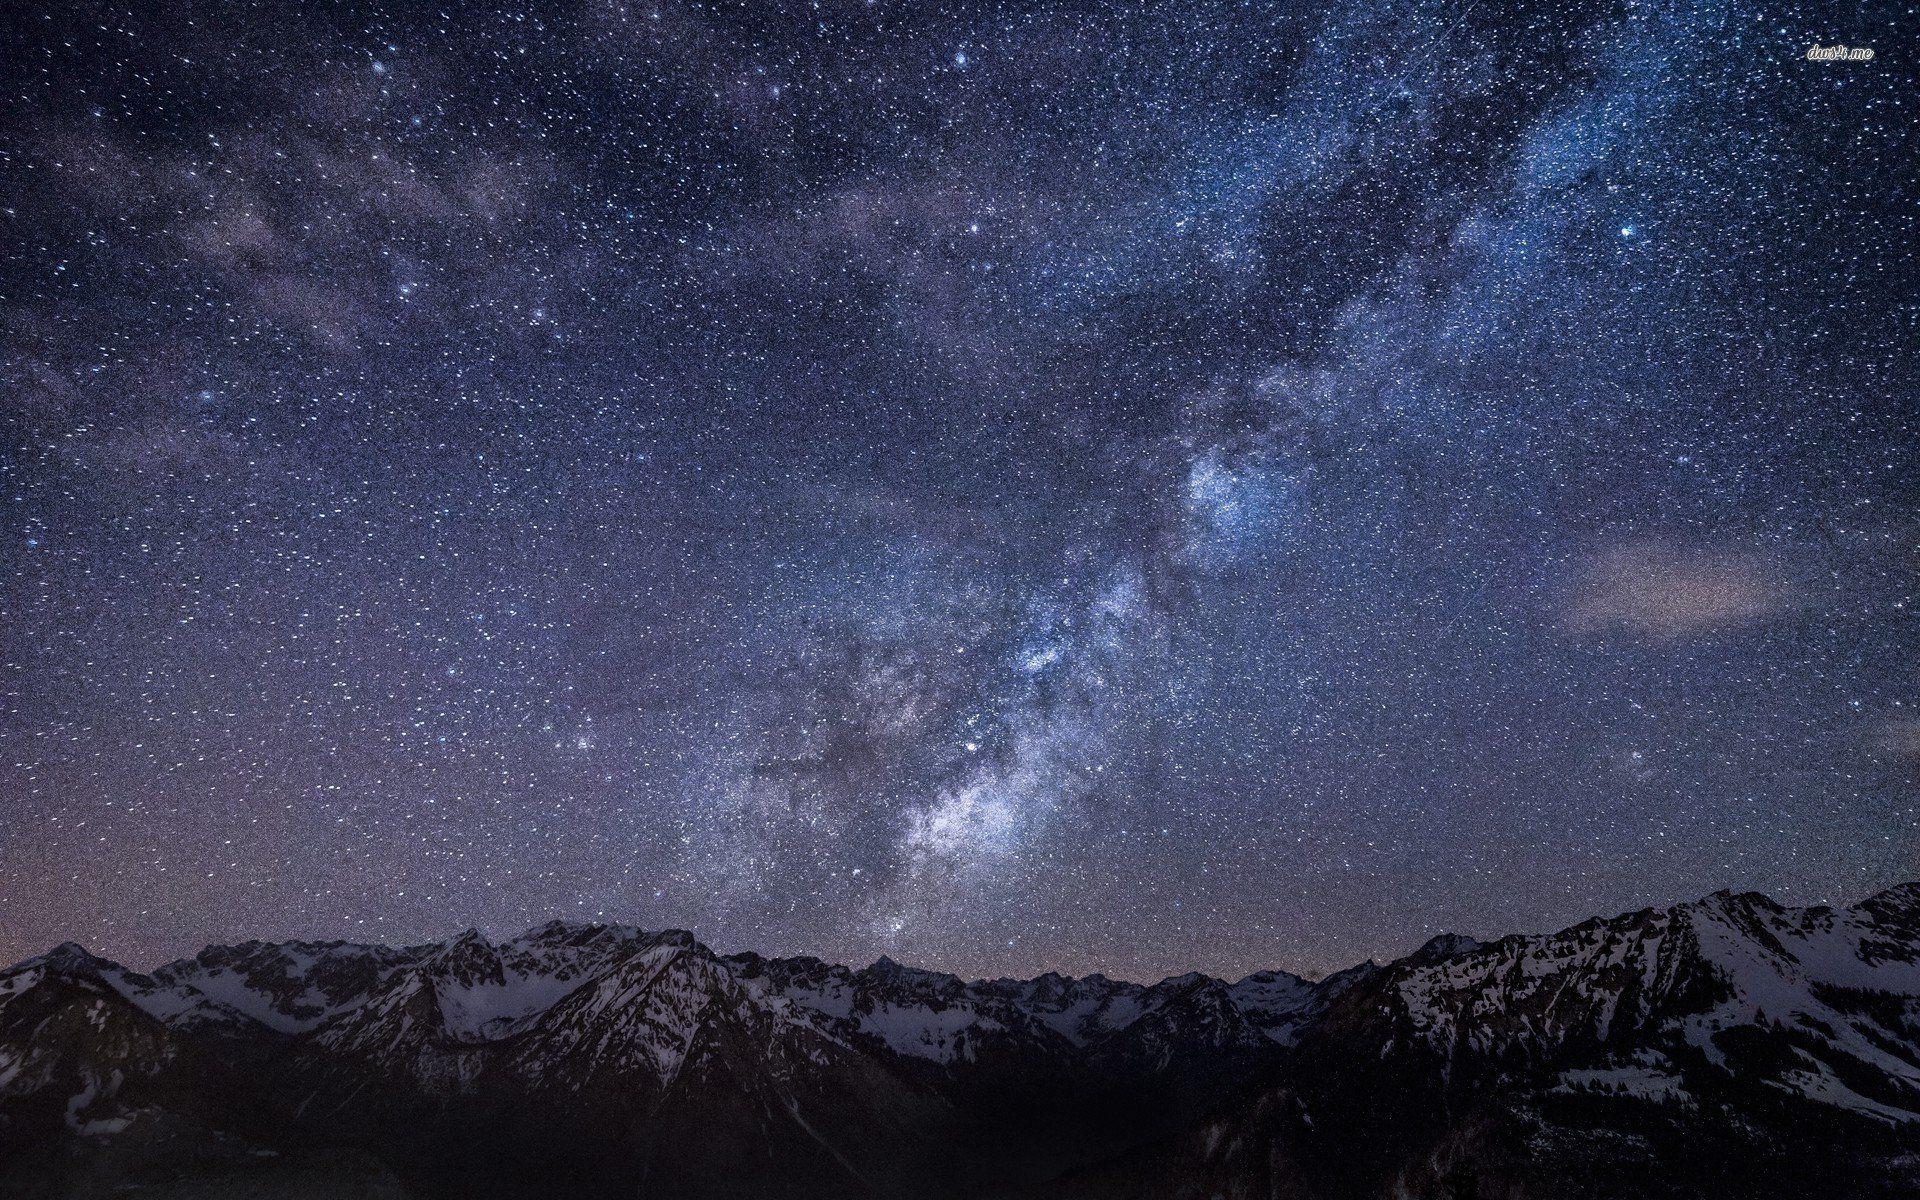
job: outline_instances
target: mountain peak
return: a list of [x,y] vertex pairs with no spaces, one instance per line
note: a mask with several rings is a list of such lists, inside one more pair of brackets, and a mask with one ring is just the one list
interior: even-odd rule
[[1910,881],[1891,886],[1859,902],[1855,907],[1863,911],[1876,912],[1911,912],[1920,911],[1920,881]]
[[1730,888],[1723,888],[1702,899],[1702,903],[1710,903],[1720,907],[1736,906],[1746,908],[1757,906],[1772,908],[1781,907],[1771,897],[1762,892],[1751,890],[1737,890]]
[[1450,933],[1442,933],[1430,939],[1409,956],[1409,960],[1423,964],[1436,962],[1479,949],[1484,944],[1469,936]]
[[1197,971],[1191,971],[1178,975],[1170,976],[1162,980],[1156,987],[1167,990],[1183,990],[1202,986],[1213,981],[1211,977]]
[[106,960],[99,958],[78,942],[69,940],[61,943],[40,957],[40,961],[46,966],[69,972],[97,972],[100,968],[112,965]]

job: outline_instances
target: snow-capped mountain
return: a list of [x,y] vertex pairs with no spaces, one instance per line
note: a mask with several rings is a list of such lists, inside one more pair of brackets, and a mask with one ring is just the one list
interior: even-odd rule
[[[1548,935],[1440,941],[1368,975],[1332,1003],[1266,1090],[1204,1121],[1177,1150],[1131,1168],[1173,1196],[1707,1196],[1920,1194],[1920,886],[1910,883],[1846,908],[1787,908],[1759,894],[1719,893],[1695,902],[1594,920]],[[1134,1194],[1112,1180],[1087,1180],[1077,1194]]]
[[[485,1128],[494,1139],[535,1111],[567,1131],[545,1142],[607,1146],[640,1176],[685,1181],[684,1154],[659,1163],[659,1150],[691,1112],[707,1113],[703,1145],[717,1126],[733,1131],[720,1144],[787,1145],[827,1195],[849,1178],[894,1179],[965,1141],[994,1160],[1062,1166],[1197,1116],[1196,1100],[1271,1067],[1318,992],[1304,980],[1269,972],[1239,988],[1195,975],[1146,986],[1101,978],[971,981],[882,960],[858,970],[813,959],[717,954],[686,932],[553,922],[499,944],[472,930],[443,943],[397,948],[328,942],[219,946],[142,975],[68,945],[0,974],[0,1135],[93,1135],[171,1110],[138,1101],[145,1092],[191,1092],[205,1065],[248,1077],[260,1111],[283,1111],[289,1128],[362,1143],[390,1140],[393,1130]],[[130,1033],[46,1041],[46,1026],[9,1020],[45,1005],[106,1005]],[[34,1098],[58,1093],[91,1115],[55,1121]]]
[[[68,944],[0,973],[0,1188],[136,1188],[154,1172],[272,1180],[317,1171],[329,1187],[526,1195],[544,1186],[621,1195],[1353,1195],[1572,1195],[1589,1175],[1615,1194],[1740,1195],[1813,1164],[1820,1180],[1867,1195],[1920,1181],[1920,885],[1906,885],[1847,908],[1783,908],[1762,896],[1728,894],[1488,943],[1443,936],[1396,963],[1363,965],[1316,982],[1269,970],[1232,982],[1192,973],[1147,986],[1094,976],[971,981],[882,959],[860,970],[812,959],[717,954],[686,932],[552,922],[500,943],[472,930],[442,943],[402,947],[306,942],[215,947],[143,975]],[[1684,1148],[1707,1148],[1746,1164],[1721,1188]]]
[[[1894,1120],[1915,1119],[1920,1112],[1920,1034],[1908,998],[1920,997],[1920,966],[1914,934],[1920,926],[1920,887],[1907,886],[1846,909],[1788,909],[1759,894],[1719,893],[1696,903],[1589,922],[1544,938],[1513,938],[1398,973],[1386,994],[1389,1010],[1404,1025],[1394,1034],[1438,1055],[1449,1065],[1557,1061],[1570,1053],[1607,1055],[1612,1046],[1633,1045],[1637,1055],[1612,1078],[1586,1069],[1561,1081],[1569,1088],[1612,1084],[1620,1090],[1668,1094],[1674,1081],[1658,1065],[1667,1057],[1701,1057],[1721,1067],[1744,1029],[1777,1029],[1803,1044],[1771,1084],[1816,1100]],[[1852,1092],[1833,1072],[1862,1070],[1898,1090],[1898,1112]]]

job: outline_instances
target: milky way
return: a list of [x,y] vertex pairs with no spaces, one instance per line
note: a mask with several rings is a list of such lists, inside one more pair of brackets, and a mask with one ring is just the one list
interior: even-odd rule
[[[556,916],[691,928],[720,947],[913,960],[969,973],[1323,970],[1408,949],[1435,932],[1532,929],[1736,886],[1799,902],[1849,899],[1920,873],[1917,358],[1914,26],[1891,7],[1471,2],[1126,7],[589,3],[536,8],[262,5],[10,6],[0,178],[4,371],[0,466],[0,954],[8,961],[69,937],[142,965],[218,940],[297,935],[409,942],[475,925],[502,935]],[[1872,61],[1808,61],[1810,45],[1876,46]]]

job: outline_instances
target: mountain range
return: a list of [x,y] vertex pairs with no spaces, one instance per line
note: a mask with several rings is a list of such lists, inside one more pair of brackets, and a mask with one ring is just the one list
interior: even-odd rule
[[858,970],[816,959],[718,954],[686,932],[554,922],[498,943],[473,930],[449,941],[399,948],[338,942],[246,942],[138,973],[69,943],[0,972],[0,1197],[704,1197],[1339,1198],[1910,1196],[1920,1193],[1920,884],[1906,884],[1845,908],[1786,908],[1759,894],[1726,894],[1489,942],[1448,935],[1391,964],[1366,963],[1316,981],[1273,970],[1230,981],[1192,973],[1145,985],[1093,976],[971,981],[882,959]]

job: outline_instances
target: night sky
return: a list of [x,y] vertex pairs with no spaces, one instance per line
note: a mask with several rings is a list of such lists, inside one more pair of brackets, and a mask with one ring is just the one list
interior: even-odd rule
[[[137,966],[256,935],[414,942],[475,926],[502,936],[555,917],[691,928],[715,946],[866,962],[878,954],[971,974],[1317,971],[1407,951],[1433,933],[1531,931],[1734,886],[1796,903],[1846,901],[1920,874],[1919,101],[1912,6],[1475,0],[1069,7],[588,1],[544,8],[279,3],[7,4],[0,57],[0,960],[72,938]],[[1872,62],[1807,62],[1809,45],[1873,46]]]

